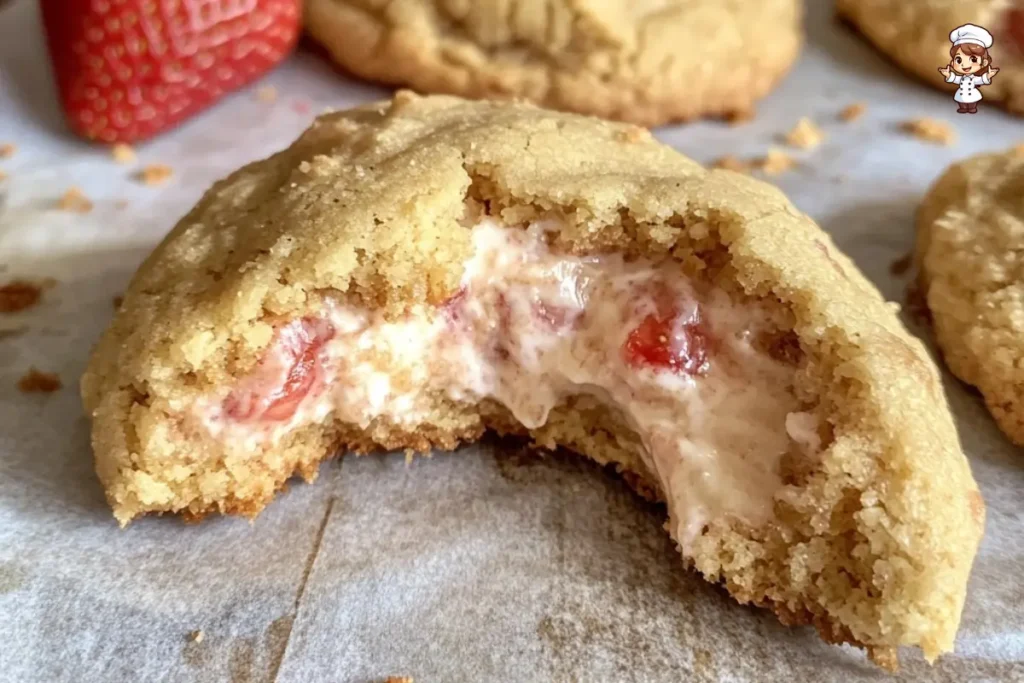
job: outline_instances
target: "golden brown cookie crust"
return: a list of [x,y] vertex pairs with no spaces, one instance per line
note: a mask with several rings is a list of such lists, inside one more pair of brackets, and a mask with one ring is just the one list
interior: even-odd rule
[[952,372],[965,382],[977,386],[1001,429],[1016,445],[1024,445],[1024,150],[1014,149],[1003,153],[980,155],[954,165],[945,172],[926,195],[918,214],[916,258],[920,269],[920,281],[943,355]]
[[914,75],[935,86],[953,94],[955,87],[947,83],[937,69],[949,64],[950,32],[957,27],[969,23],[985,27],[993,33],[995,40],[992,50],[993,62],[1001,71],[982,89],[983,101],[999,103],[1013,113],[1024,116],[1024,53],[1008,44],[1009,40],[1002,27],[1013,0],[837,0],[837,13],[854,26],[887,57]]
[[635,2],[628,0],[598,3],[528,0],[457,3],[435,0],[383,3],[373,0],[305,0],[305,26],[343,68],[363,78],[408,87],[424,93],[446,93],[477,98],[524,98],[551,108],[653,126],[705,116],[748,116],[757,100],[769,92],[794,61],[801,45],[802,3],[797,0],[772,0]]
[[[714,522],[696,541],[689,559],[709,580],[720,581],[741,601],[769,606],[789,623],[813,623],[828,641],[865,646],[879,662],[890,662],[897,645],[918,645],[929,659],[952,648],[971,564],[981,535],[985,509],[960,446],[935,368],[919,341],[909,336],[875,288],[811,220],[796,210],[777,189],[739,174],[704,169],[635,127],[517,105],[398,94],[394,100],[323,116],[287,150],[243,168],[215,185],[141,266],[81,380],[84,404],[92,417],[97,469],[117,518],[124,524],[141,513],[176,512],[197,516],[219,511],[255,515],[293,473],[312,478],[320,461],[341,449],[454,447],[485,429],[522,431],[496,406],[440,404],[428,423],[412,432],[378,420],[365,429],[334,423],[308,425],[287,436],[278,446],[255,454],[230,452],[209,436],[183,432],[175,411],[249,370],[270,341],[273,317],[295,318],[316,310],[324,290],[398,316],[415,303],[440,303],[456,291],[470,247],[470,231],[460,223],[470,201],[512,226],[556,214],[564,224],[552,248],[575,253],[621,250],[658,259],[674,258],[686,270],[708,268],[703,253],[728,257],[716,265],[719,279],[786,311],[804,360],[797,378],[797,395],[816,407],[832,434],[818,464],[797,476],[776,501],[778,524],[754,530],[733,522]],[[564,444],[629,471],[631,479],[656,487],[612,421],[596,407],[571,401],[530,436],[542,445]]]

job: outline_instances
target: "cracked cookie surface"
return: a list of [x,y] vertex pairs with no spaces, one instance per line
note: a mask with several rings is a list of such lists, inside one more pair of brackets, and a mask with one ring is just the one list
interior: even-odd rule
[[799,0],[659,0],[602,2],[557,0],[488,0],[476,3],[435,0],[385,1],[377,0],[305,0],[305,26],[343,68],[359,76],[428,93],[447,93],[480,98],[524,98],[547,107],[651,126],[705,116],[747,117],[757,100],[772,88],[796,58],[801,42],[802,9]]
[[996,102],[1015,114],[1024,115],[1024,6],[1011,0],[837,0],[837,13],[855,27],[888,58],[917,77],[952,94],[957,87],[948,83],[937,69],[950,63],[950,32],[957,27],[969,23],[984,27],[992,33],[995,41],[991,51],[993,64],[1001,70],[982,91],[985,102]]
[[962,380],[977,387],[1002,431],[1015,443],[1024,446],[1024,149],[1016,148],[1000,154],[981,155],[951,166],[933,186],[919,208],[916,255],[920,273],[920,283],[933,320],[937,342],[950,369]]

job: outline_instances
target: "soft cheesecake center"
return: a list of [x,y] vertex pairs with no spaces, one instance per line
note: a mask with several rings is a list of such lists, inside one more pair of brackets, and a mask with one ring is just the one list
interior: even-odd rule
[[291,429],[330,418],[366,427],[379,418],[408,429],[431,421],[440,398],[472,404],[488,398],[500,403],[527,429],[543,427],[552,409],[573,395],[589,394],[616,408],[643,444],[642,458],[665,494],[675,538],[685,546],[711,520],[731,516],[756,527],[772,518],[773,495],[781,487],[780,464],[785,454],[806,455],[819,448],[816,418],[802,409],[793,392],[795,366],[770,354],[766,340],[774,331],[764,304],[735,301],[725,292],[684,277],[678,263],[628,260],[616,254],[581,257],[555,253],[549,248],[543,223],[515,230],[487,218],[472,229],[474,252],[466,267],[460,290],[440,307],[419,307],[396,321],[334,301],[319,315],[280,326],[275,343],[255,371],[225,395],[202,402],[199,413],[208,430],[222,438],[256,443],[276,440]]

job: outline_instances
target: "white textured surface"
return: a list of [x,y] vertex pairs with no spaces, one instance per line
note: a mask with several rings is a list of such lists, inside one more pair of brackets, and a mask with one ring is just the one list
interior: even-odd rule
[[[27,326],[26,333],[0,342],[0,681],[369,681],[403,673],[421,681],[542,680],[619,680],[826,681],[891,680],[848,649],[825,646],[807,629],[784,629],[770,615],[732,603],[722,592],[683,572],[656,510],[637,501],[620,481],[573,459],[524,460],[495,443],[406,465],[400,454],[325,464],[316,486],[295,485],[255,522],[219,518],[195,527],[170,519],[146,519],[121,532],[111,518],[94,475],[76,385],[90,346],[113,314],[111,302],[148,251],[212,181],[240,164],[285,146],[323,106],[341,107],[383,95],[383,91],[339,77],[315,55],[302,53],[268,78],[281,95],[275,104],[259,102],[253,87],[138,151],[142,162],[170,163],[176,176],[161,189],[139,185],[105,153],[64,137],[48,76],[34,2],[18,0],[0,12],[0,142],[17,142],[19,153],[0,165],[12,177],[0,186],[0,281],[14,275],[54,276],[59,282],[37,310],[0,319],[0,330]],[[759,156],[802,116],[815,118],[830,137],[799,168],[776,179],[798,206],[819,221],[891,299],[901,299],[904,280],[890,275],[889,264],[910,249],[913,210],[930,181],[952,160],[1024,139],[1023,123],[985,105],[976,117],[957,117],[951,94],[934,93],[903,76],[831,19],[829,3],[812,0],[809,44],[796,70],[762,106],[756,121],[738,128],[709,122],[660,132],[658,136],[704,162],[728,153]],[[1024,680],[1024,547],[1024,455],[1000,437],[976,396],[951,379],[945,385],[988,507],[987,533],[974,569],[956,654],[930,669],[913,655],[898,680],[973,681]],[[928,145],[897,132],[898,122],[919,114],[949,120],[959,129],[961,142],[950,148]],[[59,372],[68,386],[49,397],[19,395],[13,384],[30,365]],[[48,207],[72,183],[81,186],[97,205],[87,216],[50,211]],[[868,102],[868,114],[853,124],[835,122],[836,111],[852,101]],[[201,644],[187,637],[196,628],[205,632]]]

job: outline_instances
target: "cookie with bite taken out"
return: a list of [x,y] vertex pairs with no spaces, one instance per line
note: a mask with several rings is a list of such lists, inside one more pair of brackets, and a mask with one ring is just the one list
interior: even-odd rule
[[256,515],[295,473],[313,480],[320,462],[339,451],[454,449],[489,430],[524,436],[545,447],[561,446],[619,469],[641,489],[667,503],[668,527],[686,562],[741,601],[769,607],[786,623],[811,623],[827,641],[857,643],[883,665],[894,665],[897,646],[919,646],[930,659],[951,649],[983,523],[984,505],[965,459],[934,366],[920,343],[908,335],[879,293],[819,228],[771,186],[732,172],[706,170],[635,127],[513,104],[400,94],[388,101],[322,116],[289,149],[243,168],[214,185],[138,270],[113,322],[96,347],[82,382],[98,472],[115,515],[122,524],[147,513]]

